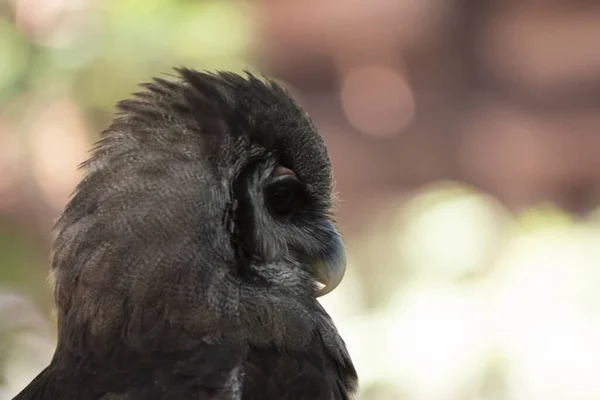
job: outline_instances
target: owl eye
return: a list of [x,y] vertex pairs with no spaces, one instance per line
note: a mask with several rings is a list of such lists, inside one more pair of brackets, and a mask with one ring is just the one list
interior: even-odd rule
[[302,206],[305,201],[305,185],[293,175],[282,175],[272,179],[266,188],[265,193],[265,200],[267,205],[271,211],[278,216],[284,217],[293,214],[298,208]]

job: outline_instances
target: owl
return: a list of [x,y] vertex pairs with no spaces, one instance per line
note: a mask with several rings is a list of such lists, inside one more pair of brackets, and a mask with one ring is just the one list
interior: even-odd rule
[[344,276],[346,262],[344,243],[333,221],[334,196],[331,165],[324,142],[311,120],[279,84],[269,79],[226,72],[207,73],[179,67],[173,79],[155,78],[129,99],[118,103],[118,113],[82,167],[86,172],[56,224],[52,256],[52,267],[59,339],[52,362],[14,399],[145,400],[207,399],[232,400],[333,400],[352,399],[357,389],[357,375],[343,339],[317,298],[334,290]]

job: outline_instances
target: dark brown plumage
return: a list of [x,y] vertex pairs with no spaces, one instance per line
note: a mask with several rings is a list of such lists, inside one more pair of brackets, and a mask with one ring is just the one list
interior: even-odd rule
[[[292,399],[336,400],[353,398],[357,383],[356,371],[334,324],[315,298],[339,285],[345,264],[343,243],[332,222],[332,174],[325,145],[309,118],[276,83],[229,73],[208,74],[180,68],[176,81],[156,79],[132,99],[119,103],[119,113],[84,166],[88,173],[58,221],[52,261],[59,330],[58,346],[51,364],[15,399],[241,399],[245,400]],[[327,286],[320,290],[317,280]]]

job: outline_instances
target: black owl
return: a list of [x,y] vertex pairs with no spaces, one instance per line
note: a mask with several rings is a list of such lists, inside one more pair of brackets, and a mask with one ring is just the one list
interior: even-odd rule
[[331,319],[315,298],[333,290],[341,281],[345,268],[344,244],[332,221],[332,171],[324,142],[309,118],[278,84],[270,80],[224,72],[206,73],[177,68],[177,80],[156,79],[133,97],[118,104],[119,113],[84,164],[86,175],[58,221],[52,259],[59,332],[57,348],[51,363],[15,399],[151,399],[332,400],[353,398],[357,385],[357,374],[344,344]]

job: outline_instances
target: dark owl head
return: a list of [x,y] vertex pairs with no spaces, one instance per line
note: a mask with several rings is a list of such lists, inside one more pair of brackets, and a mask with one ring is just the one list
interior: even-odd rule
[[325,321],[322,336],[333,338],[333,326],[315,298],[334,289],[342,279],[345,266],[344,246],[332,222],[332,176],[330,162],[322,139],[309,118],[277,83],[229,73],[207,74],[181,68],[175,81],[156,79],[131,99],[119,103],[119,113],[95,148],[93,156],[83,165],[88,172],[58,222],[53,258],[60,336],[59,341],[73,340],[73,329],[86,332],[87,340],[108,335],[123,338],[141,349],[159,337],[169,337],[172,344],[181,336],[211,340],[243,340],[300,346],[307,343],[313,329]]

